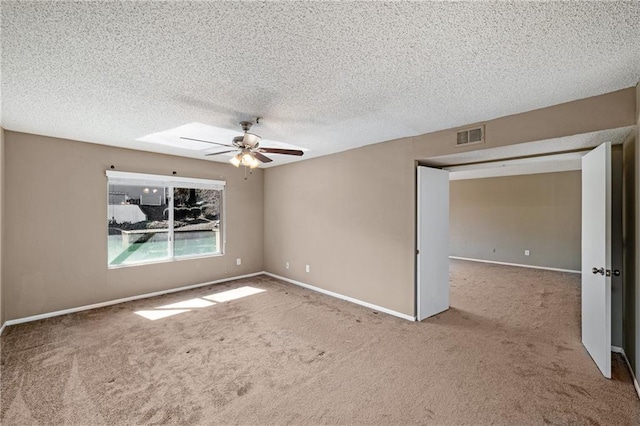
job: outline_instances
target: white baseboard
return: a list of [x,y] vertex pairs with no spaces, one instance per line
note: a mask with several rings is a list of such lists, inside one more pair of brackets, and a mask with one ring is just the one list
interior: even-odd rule
[[385,308],[347,296],[327,290],[304,283],[268,272],[264,272],[264,274],[280,280],[306,288],[327,295],[356,304],[397,317],[411,321],[415,321],[415,317]]
[[621,354],[625,361],[632,378],[634,386],[634,387],[639,398],[640,398],[640,386],[637,380],[633,370],[630,364],[625,352],[623,348],[615,346],[611,346],[611,351],[617,353]]
[[6,321],[0,328],[0,336],[7,326],[15,325],[33,321],[94,309],[131,301],[163,295],[177,292],[235,280],[252,277],[264,274],[302,287],[357,304],[398,317],[411,321],[415,321],[415,317],[411,316],[369,303],[310,285],[263,271],[244,275],[225,278],[208,282],[164,290],[93,304],[25,317]]
[[[186,286],[170,289],[124,298],[73,308],[6,321],[0,327],[0,337],[7,326],[19,324],[62,315],[108,306],[131,301],[187,290],[230,281],[253,277],[263,274],[305,288],[378,311],[394,316],[411,321],[416,321],[415,317],[395,311],[350,297],[268,272],[263,271],[244,275],[232,277]],[[611,345],[611,351],[622,355],[632,376],[634,387],[640,398],[640,386],[630,365],[629,361],[623,348]],[[519,266],[538,269],[543,269],[566,272],[570,272],[581,273],[577,271],[557,269],[488,261],[450,256],[450,258],[488,263],[493,263],[512,266]]]
[[239,276],[225,278],[208,282],[191,285],[138,295],[99,303],[72,308],[41,314],[6,321],[2,326],[2,330],[7,326],[19,324],[67,314],[93,309],[141,299],[153,297],[206,286],[246,278],[248,278],[264,274],[263,271]]
[[484,263],[503,265],[510,266],[521,267],[525,268],[546,270],[562,272],[575,273],[580,274],[582,271],[575,270],[556,268],[537,266],[520,264],[504,262],[494,261],[479,259],[469,258],[454,256],[449,256],[450,259],[464,260],[469,261]]

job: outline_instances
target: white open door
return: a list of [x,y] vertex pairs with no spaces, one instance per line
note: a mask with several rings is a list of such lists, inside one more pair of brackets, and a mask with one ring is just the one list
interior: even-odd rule
[[604,143],[582,158],[582,342],[604,376],[611,379],[611,215],[611,143]]
[[417,180],[417,275],[417,320],[419,321],[449,309],[449,171],[419,166]]

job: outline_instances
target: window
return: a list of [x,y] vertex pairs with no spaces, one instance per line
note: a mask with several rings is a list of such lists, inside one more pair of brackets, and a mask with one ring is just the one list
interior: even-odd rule
[[113,267],[201,256],[223,255],[223,206],[225,182],[221,181],[107,171],[108,183],[108,266]]

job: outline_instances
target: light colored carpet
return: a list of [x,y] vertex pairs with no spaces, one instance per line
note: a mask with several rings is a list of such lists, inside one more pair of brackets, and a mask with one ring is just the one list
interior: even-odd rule
[[[640,405],[624,363],[617,355],[613,360],[613,381],[602,377],[580,343],[579,275],[457,261],[451,262],[452,309],[422,323],[412,323],[263,276],[55,318],[8,328],[2,337],[1,372],[1,421],[3,425],[50,424],[328,424],[601,424],[630,425],[640,423]],[[204,305],[205,296],[247,286],[267,291],[151,321],[133,312],[197,298]]]

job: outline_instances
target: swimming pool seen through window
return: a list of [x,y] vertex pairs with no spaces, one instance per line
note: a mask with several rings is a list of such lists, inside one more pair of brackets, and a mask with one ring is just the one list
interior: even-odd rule
[[107,214],[108,236],[108,267],[115,267],[166,261],[193,257],[222,255],[224,243],[223,209],[224,205],[224,181],[107,171],[108,183],[108,210]]

